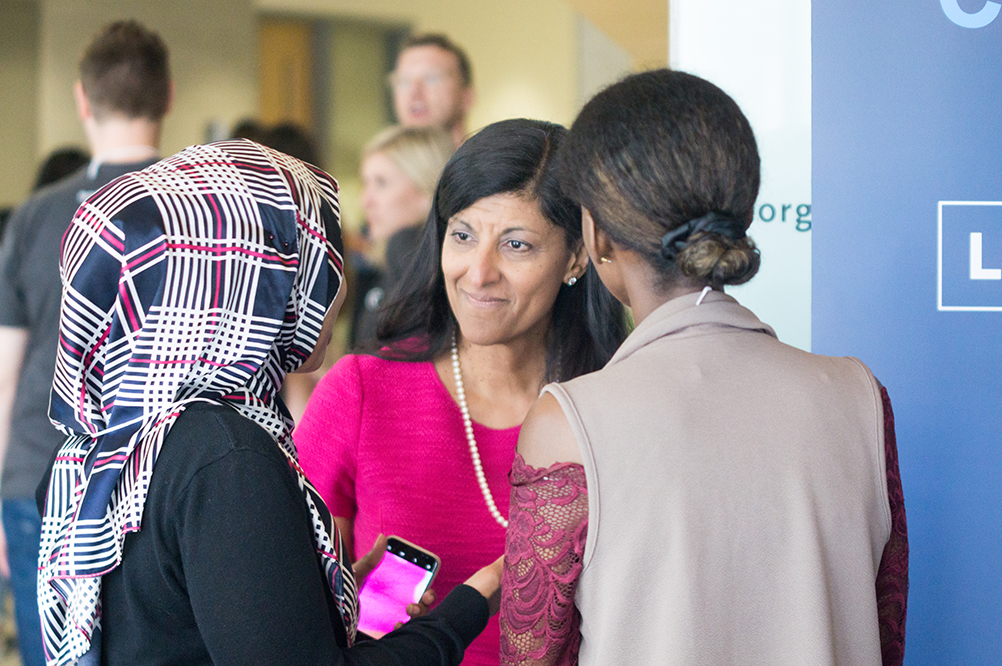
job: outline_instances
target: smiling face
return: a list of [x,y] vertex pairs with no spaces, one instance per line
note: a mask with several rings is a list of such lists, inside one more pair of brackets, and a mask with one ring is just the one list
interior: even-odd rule
[[434,45],[422,45],[405,49],[399,56],[391,79],[395,110],[400,124],[407,126],[437,126],[449,130],[462,125],[472,100],[471,91],[462,85],[457,58],[453,53]]
[[565,233],[543,216],[536,201],[528,200],[514,194],[506,193],[484,197],[448,220],[442,251],[441,262],[448,299],[464,340],[479,345],[505,344],[526,335],[543,335],[549,326],[554,302],[562,283],[571,277],[579,277],[584,271],[585,261],[583,248],[574,253],[568,248]]
[[420,223],[427,217],[431,202],[431,197],[417,186],[402,169],[383,153],[374,153],[365,159],[361,167],[363,185],[362,206],[369,224],[371,238],[377,241],[387,239],[400,229]]

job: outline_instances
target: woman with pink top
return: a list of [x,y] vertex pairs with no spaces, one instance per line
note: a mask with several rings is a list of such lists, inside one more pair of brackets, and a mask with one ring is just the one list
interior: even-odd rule
[[[567,130],[551,123],[518,119],[492,124],[463,143],[444,169],[418,251],[396,294],[392,294],[377,329],[378,348],[370,354],[346,355],[319,384],[294,435],[303,468],[329,506],[352,554],[366,554],[379,534],[396,534],[439,555],[443,564],[434,587],[442,595],[503,552],[508,510],[510,469],[521,422],[545,382],[565,380],[602,367],[625,337],[624,312],[598,280],[582,247],[580,209],[564,196],[556,181],[553,157]],[[463,664],[498,664],[499,630],[495,620],[468,649]]]

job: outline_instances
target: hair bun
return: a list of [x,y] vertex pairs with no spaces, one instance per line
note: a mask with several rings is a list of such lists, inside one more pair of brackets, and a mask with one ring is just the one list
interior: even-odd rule
[[751,239],[747,237],[737,239],[712,232],[702,232],[694,235],[677,256],[677,264],[682,273],[718,285],[736,285],[749,281],[756,273],[760,264],[760,252]]

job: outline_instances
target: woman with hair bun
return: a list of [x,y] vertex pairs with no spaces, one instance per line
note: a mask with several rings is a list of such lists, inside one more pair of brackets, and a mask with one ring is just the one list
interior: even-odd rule
[[546,387],[522,426],[511,477],[513,487],[502,584],[502,663],[513,664],[900,664],[903,658],[908,546],[891,408],[886,391],[858,359],[816,356],[779,342],[771,328],[725,293],[724,287],[749,281],[759,268],[759,252],[747,234],[759,186],[759,158],[752,128],[734,101],[717,87],[688,73],[660,70],[631,76],[600,93],[584,107],[561,150],[561,184],[582,207],[584,245],[604,285],[633,312],[637,326],[604,369]]

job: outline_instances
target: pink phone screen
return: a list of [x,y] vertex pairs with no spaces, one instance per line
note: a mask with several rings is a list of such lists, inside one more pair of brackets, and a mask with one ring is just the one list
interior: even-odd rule
[[359,619],[358,630],[377,638],[393,630],[395,623],[406,622],[409,618],[405,610],[407,604],[417,602],[427,587],[432,577],[433,573],[413,563],[387,552],[380,564],[367,578],[359,595]]

